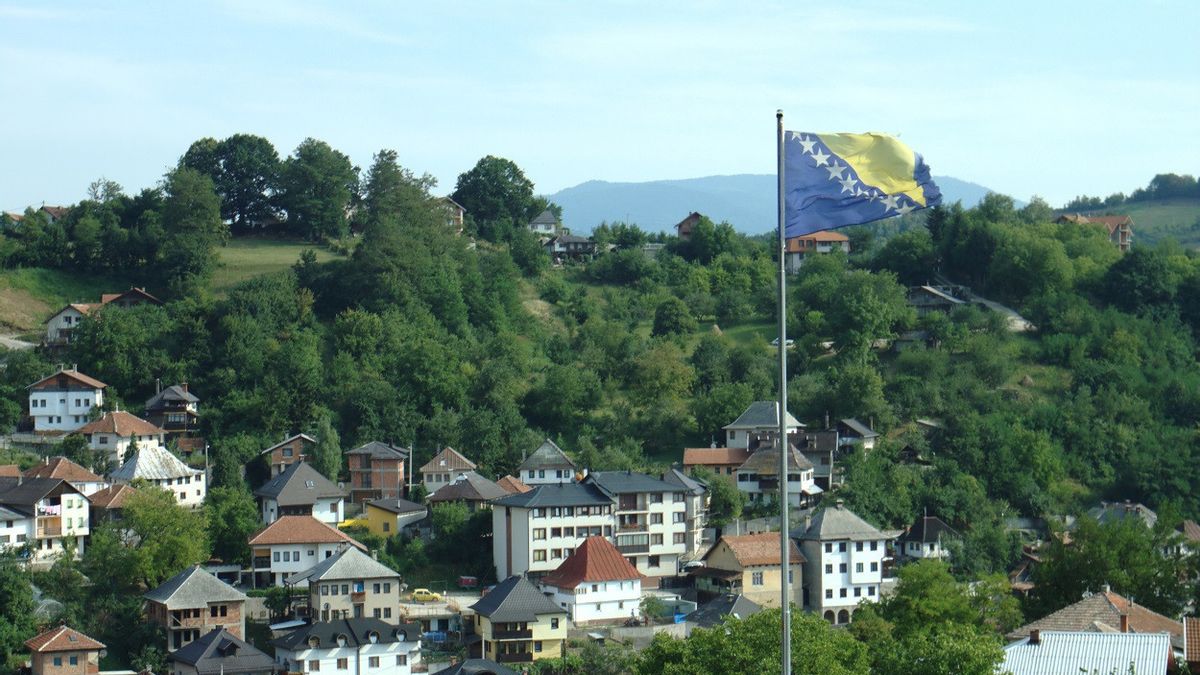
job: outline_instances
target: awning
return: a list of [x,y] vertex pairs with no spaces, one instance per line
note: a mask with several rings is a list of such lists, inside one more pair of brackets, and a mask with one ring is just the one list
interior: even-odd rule
[[818,486],[814,484],[810,484],[802,487],[801,492],[807,495],[815,495],[820,494],[824,492],[824,490]]

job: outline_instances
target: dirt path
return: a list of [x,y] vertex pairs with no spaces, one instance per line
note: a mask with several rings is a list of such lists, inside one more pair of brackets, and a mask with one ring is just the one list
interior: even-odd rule
[[25,350],[35,348],[35,344],[18,339],[16,335],[0,335],[0,346],[10,350]]

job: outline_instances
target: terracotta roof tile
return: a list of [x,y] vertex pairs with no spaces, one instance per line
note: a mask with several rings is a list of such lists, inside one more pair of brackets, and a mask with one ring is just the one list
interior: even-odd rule
[[684,448],[683,463],[684,467],[695,466],[729,465],[741,466],[752,454],[750,450],[743,448]]
[[0,477],[18,477],[22,476],[19,466],[15,464],[11,464],[9,465],[0,465]]
[[1191,520],[1185,520],[1177,527],[1177,531],[1181,533],[1185,538],[1191,542],[1195,542],[1200,541],[1200,525]]
[[79,632],[64,625],[50,629],[28,640],[23,644],[33,652],[39,653],[50,652],[92,650],[106,649],[105,645]]
[[[727,545],[739,563],[744,566],[761,565],[779,565],[781,560],[780,549],[780,534],[776,532],[765,532],[756,534],[733,536],[723,536],[721,540]],[[803,563],[805,560],[794,540],[789,542],[791,563]]]
[[26,470],[23,475],[26,478],[59,478],[72,483],[94,483],[103,482],[103,478],[65,457],[57,456]]
[[132,495],[136,493],[135,489],[125,484],[117,484],[98,491],[88,497],[89,501],[93,507],[108,509],[118,509],[123,508],[125,501]]
[[248,543],[252,546],[260,546],[314,543],[347,543],[366,551],[366,547],[339,530],[310,516],[283,516],[251,537]]
[[594,536],[587,539],[553,571],[540,580],[543,585],[559,588],[574,588],[584,582],[592,582],[640,579],[644,576],[636,570],[611,542],[600,536]]
[[134,434],[141,436],[159,435],[167,433],[164,430],[151,423],[125,411],[106,412],[100,419],[91,422],[78,429],[77,434],[110,433],[127,439]]
[[105,389],[108,385],[96,379],[84,374],[80,373],[76,370],[62,370],[40,379],[26,387],[31,388],[60,376],[64,376],[90,388],[97,389]]
[[1190,663],[1200,663],[1200,618],[1192,617],[1186,617],[1184,620],[1186,649],[1185,660]]
[[510,475],[506,475],[496,482],[499,486],[510,494],[518,494],[531,491],[533,488],[527,485],[518,479]]
[[1177,638],[1182,635],[1183,627],[1181,623],[1136,604],[1130,603],[1128,599],[1110,591],[1094,594],[1013,631],[1008,634],[1009,639],[1018,639],[1028,636],[1031,630],[1088,631],[1096,621],[1113,627],[1120,627],[1122,614],[1128,614],[1130,632],[1151,633],[1166,632]]

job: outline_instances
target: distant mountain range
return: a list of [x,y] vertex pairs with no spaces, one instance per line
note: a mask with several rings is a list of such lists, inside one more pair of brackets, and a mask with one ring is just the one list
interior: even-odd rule
[[[744,234],[757,234],[775,229],[776,216],[776,176],[744,174],[634,183],[617,183],[601,181],[589,181],[546,196],[563,208],[563,223],[577,234],[587,233],[602,222],[621,221],[635,223],[649,231],[669,230],[692,211],[700,212],[717,222],[727,221]],[[934,176],[946,202],[961,201],[965,207],[974,206],[991,191],[984,186],[946,176]]]

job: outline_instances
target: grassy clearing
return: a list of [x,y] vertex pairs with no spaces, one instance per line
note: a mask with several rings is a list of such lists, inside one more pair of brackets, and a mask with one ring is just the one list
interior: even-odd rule
[[0,271],[0,331],[19,333],[40,331],[43,322],[53,313],[72,302],[98,302],[101,293],[118,291],[129,288],[129,281],[112,277],[41,268],[20,268]]
[[1111,212],[1131,216],[1133,223],[1134,242],[1151,245],[1164,239],[1173,239],[1190,248],[1200,247],[1200,199],[1179,198],[1135,203],[1114,207]]
[[219,251],[222,266],[217,270],[213,278],[211,287],[214,294],[224,295],[235,285],[253,277],[276,272],[290,267],[295,264],[304,250],[311,249],[315,251],[318,262],[325,262],[341,257],[318,245],[303,242],[272,239],[246,238],[233,239]]

